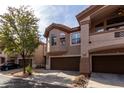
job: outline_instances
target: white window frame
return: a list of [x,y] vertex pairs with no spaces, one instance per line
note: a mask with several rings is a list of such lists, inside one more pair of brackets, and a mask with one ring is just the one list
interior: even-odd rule
[[[77,44],[72,44],[72,37],[71,39],[72,35],[72,34],[77,33],[81,33],[79,32],[73,32],[71,33],[70,34],[70,46],[76,46],[81,44],[81,42]],[[81,40],[81,35],[80,38]]]
[[65,44],[63,45],[61,45],[61,40],[60,42],[60,46],[66,46],[66,34],[63,32],[60,33],[59,41],[61,37],[62,38],[64,35],[65,39]]
[[[57,44],[57,36],[55,34],[51,34],[50,41],[50,45],[52,46],[56,46]],[[52,38],[53,36],[56,37],[56,44],[54,45],[52,45]]]

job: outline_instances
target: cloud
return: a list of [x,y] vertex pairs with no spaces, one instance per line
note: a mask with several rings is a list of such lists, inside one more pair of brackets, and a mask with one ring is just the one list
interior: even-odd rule
[[41,35],[41,39],[42,37],[44,42],[46,40],[43,37],[44,32],[46,27],[52,23],[57,23],[64,24],[68,26],[73,27],[78,25],[78,23],[76,19],[75,15],[78,14],[79,10],[83,11],[81,10],[87,6],[75,6],[63,5],[65,6],[61,5],[43,5],[37,2],[37,3],[33,1],[35,0],[15,0],[17,1],[13,0],[0,0],[2,5],[0,7],[0,14],[5,13],[7,9],[8,6],[17,7],[19,7],[21,5],[27,5],[31,6],[31,7],[34,11],[35,14],[40,20],[38,24],[39,26],[39,31]]

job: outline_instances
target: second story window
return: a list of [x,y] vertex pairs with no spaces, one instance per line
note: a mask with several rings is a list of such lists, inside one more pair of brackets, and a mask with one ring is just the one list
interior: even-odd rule
[[104,30],[104,26],[103,28],[104,24],[103,22],[100,23],[95,26],[95,32],[103,32]]
[[64,46],[66,42],[66,40],[65,33],[60,33],[60,45]]
[[80,44],[80,32],[75,32],[71,33],[71,45],[75,45]]
[[56,38],[57,39],[55,35],[52,35],[51,38],[51,45],[54,46],[55,46],[57,42]]

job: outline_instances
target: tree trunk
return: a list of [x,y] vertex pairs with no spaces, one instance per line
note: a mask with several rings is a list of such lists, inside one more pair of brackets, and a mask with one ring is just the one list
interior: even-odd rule
[[26,64],[25,57],[26,56],[22,55],[23,63],[23,74],[27,73],[26,72],[26,68],[25,70],[26,65],[24,64]]

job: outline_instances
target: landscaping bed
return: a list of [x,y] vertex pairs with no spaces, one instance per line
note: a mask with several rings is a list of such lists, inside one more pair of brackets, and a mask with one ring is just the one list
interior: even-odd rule
[[[16,77],[26,78],[30,76],[32,76],[27,73],[24,74],[23,71],[16,71],[18,72],[13,72],[10,74],[9,75]],[[35,75],[39,73],[39,71],[35,70],[32,72],[32,75]]]
[[79,77],[78,75],[74,81],[74,87],[78,87],[83,88],[81,87],[86,88],[88,84],[89,78],[88,76],[80,75]]

